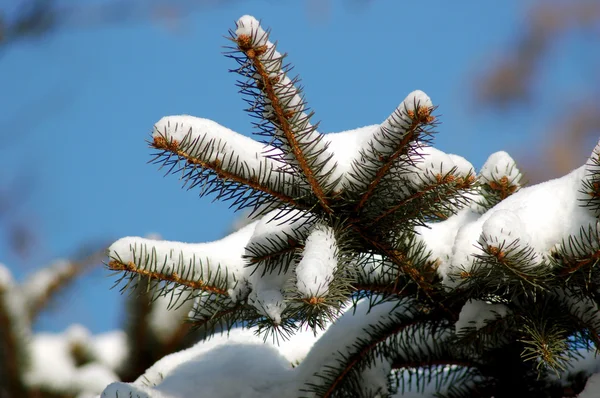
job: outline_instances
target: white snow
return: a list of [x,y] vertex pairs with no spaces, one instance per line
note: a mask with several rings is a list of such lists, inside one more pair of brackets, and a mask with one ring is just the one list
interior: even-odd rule
[[508,307],[503,304],[495,304],[480,300],[475,300],[474,299],[467,301],[461,310],[458,321],[456,322],[455,327],[456,333],[459,334],[465,329],[473,327],[478,330],[484,327],[488,321],[492,321],[498,317],[504,317],[509,311]]
[[419,226],[414,229],[422,240],[426,243],[427,247],[431,252],[431,258],[439,260],[440,264],[447,264],[451,257],[457,232],[462,225],[466,225],[478,219],[479,215],[467,207],[461,210],[454,215],[445,220],[435,223],[430,223],[425,226]]
[[12,275],[10,271],[4,264],[0,263],[0,289],[4,289],[5,287],[13,285],[13,279]]
[[[398,302],[390,302],[382,303],[370,308],[368,300],[361,300],[354,309],[350,309],[341,316],[314,345],[312,349],[297,368],[300,375],[299,379],[311,384],[320,385],[324,381],[317,375],[329,367],[337,367],[341,358],[339,352],[347,355],[356,349],[351,346],[360,339],[368,337],[368,327],[399,313],[403,313],[410,304],[408,302],[397,306]],[[372,376],[378,386],[380,382],[380,372],[374,369],[368,371],[364,376],[367,380]],[[310,393],[307,397],[314,397]],[[382,363],[384,367],[389,365]]]
[[509,154],[503,151],[499,151],[490,155],[480,170],[480,176],[485,182],[494,181],[499,181],[502,177],[506,176],[511,185],[515,185],[519,186],[522,178],[522,175],[516,165],[516,163]]
[[299,292],[306,297],[321,297],[326,295],[327,293],[335,271],[337,267],[337,245],[333,230],[329,227],[322,225],[317,225],[307,238],[305,243],[305,247],[302,258],[296,268],[296,273],[297,279],[296,286]]
[[256,335],[255,330],[241,329],[232,329],[229,334],[218,335],[209,340],[200,342],[186,350],[166,356],[151,367],[133,383],[115,383],[107,387],[103,393],[102,397],[128,396],[129,392],[143,393],[140,397],[165,398],[182,398],[197,395],[200,390],[204,396],[257,398],[267,396],[286,398],[296,398],[302,385],[297,378],[298,370],[293,366],[305,357],[317,337],[309,330],[300,331],[278,347]]
[[[78,367],[73,353],[76,348],[86,351],[92,344],[92,339],[88,331],[80,325],[73,325],[62,334],[44,333],[38,333],[33,336],[30,343],[29,356],[30,364],[25,374],[25,381],[28,386],[61,393],[79,392],[100,393],[107,384],[119,380],[112,368],[98,362],[92,362]],[[106,345],[103,349],[110,350]]]
[[128,348],[127,337],[125,332],[121,330],[112,331],[96,335],[94,335],[89,347],[88,348],[97,362],[112,370],[119,370],[124,364],[124,362],[127,358],[129,349]]
[[254,45],[258,46],[263,45],[267,43],[267,34],[260,25],[260,22],[254,17],[250,15],[245,15],[240,17],[236,23],[237,27],[235,32],[236,36],[240,36],[245,35],[252,37]]
[[[396,312],[406,310],[403,306],[394,309],[395,303],[385,303],[376,306],[369,311],[367,302],[363,301],[358,304],[355,314],[351,308],[329,329],[314,336],[313,330],[301,330],[278,347],[269,341],[265,342],[251,329],[234,329],[228,334],[218,335],[207,341],[203,341],[186,350],[166,356],[151,367],[133,383],[112,383],[102,394],[102,398],[114,398],[134,393],[150,398],[182,398],[194,395],[201,390],[205,396],[258,398],[263,397],[296,398],[308,382],[320,383],[315,373],[328,366],[337,364],[337,351],[347,353],[353,351],[352,344],[358,338],[366,336],[366,328]],[[387,376],[391,368],[386,361],[380,361],[363,371],[364,389],[387,391]],[[416,339],[415,344],[427,344]]]

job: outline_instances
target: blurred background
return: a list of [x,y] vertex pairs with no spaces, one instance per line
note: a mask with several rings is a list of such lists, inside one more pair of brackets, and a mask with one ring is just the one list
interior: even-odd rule
[[507,0],[500,2],[430,0],[426,2],[391,0],[0,0],[0,258],[18,281],[58,258],[81,260],[85,265],[64,281],[70,283],[51,299],[33,325],[33,331],[60,331],[77,322],[95,333],[122,328],[126,321],[125,298],[112,285],[116,280],[92,254],[119,237],[157,233],[167,240],[198,242],[219,239],[230,230],[236,216],[226,205],[181,189],[180,181],[148,164],[152,153],[146,143],[154,123],[167,114],[188,114],[209,118],[248,136],[252,126],[235,87],[234,62],[221,55],[228,30],[241,15],[251,14],[261,19],[302,78],[306,95],[323,132],[334,132],[380,122],[386,118],[411,90],[423,89],[439,107],[442,124],[434,142],[440,150],[465,156],[478,169],[492,152],[506,150],[515,158],[531,184],[558,176],[584,163],[600,134],[600,0]]

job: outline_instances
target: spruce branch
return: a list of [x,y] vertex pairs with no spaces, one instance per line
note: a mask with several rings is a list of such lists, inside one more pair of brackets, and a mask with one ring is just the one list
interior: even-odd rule
[[[362,230],[356,229],[359,235],[374,252],[385,256],[390,262],[394,264],[401,273],[408,276],[427,296],[432,292],[433,288],[432,284],[435,272],[434,266],[430,263],[413,262],[411,257],[406,255],[406,252],[397,249],[388,243],[374,237],[368,235]],[[395,279],[398,280],[398,275]]]
[[231,40],[236,43],[236,51],[230,55],[242,66],[237,72],[249,81],[241,82],[242,93],[250,95],[251,110],[261,121],[257,125],[276,147],[282,150],[282,154],[277,153],[270,155],[278,159],[283,159],[293,167],[297,169],[299,174],[306,180],[323,211],[331,213],[329,193],[333,185],[327,177],[336,166],[331,164],[332,155],[323,141],[323,137],[309,121],[313,113],[306,114],[306,104],[297,85],[298,79],[291,79],[287,76],[289,69],[282,64],[285,57],[276,50],[276,45],[269,41],[269,33],[263,30],[258,21],[252,17],[244,16],[237,23],[237,30],[231,33]]
[[428,96],[421,91],[415,91],[407,96],[400,106],[375,130],[367,148],[361,153],[361,157],[353,162],[349,183],[349,189],[359,194],[359,199],[356,204],[356,212],[360,211],[375,193],[377,188],[393,167],[397,166],[399,162],[403,162],[406,166],[411,165],[411,155],[415,156],[418,146],[415,146],[417,140],[424,141],[431,132],[428,128],[432,125],[435,119],[431,114],[434,108]]
[[483,233],[480,240],[481,248],[483,254],[477,254],[473,256],[486,267],[504,271],[505,277],[509,279],[514,278],[536,287],[542,287],[544,282],[542,276],[547,275],[547,271],[540,267],[537,261],[537,255],[532,247],[521,242],[517,239],[510,241],[502,240],[496,237],[487,236]]
[[293,210],[287,211],[282,221],[278,221],[279,211],[274,211],[265,215],[257,224],[250,239],[245,246],[244,257],[248,267],[253,268],[252,273],[258,272],[262,276],[271,272],[286,273],[296,260],[297,254],[304,250],[304,243],[312,227],[317,221],[314,216]]
[[501,151],[493,154],[487,159],[479,173],[478,177],[480,198],[477,202],[480,206],[481,213],[490,209],[500,202],[518,191],[524,184],[522,175],[513,159],[505,152]]
[[[521,190],[522,177],[513,160],[502,151],[490,157],[476,179],[473,166],[460,156],[443,153],[428,145],[435,121],[431,100],[421,91],[412,92],[382,125],[322,136],[313,124],[297,78],[289,79],[289,67],[256,19],[242,16],[231,36],[234,47],[229,55],[239,64],[235,70],[244,80],[238,83],[265,146],[204,120],[178,116],[162,119],[155,127],[153,146],[161,151],[163,165],[182,174],[189,187],[201,186],[240,207],[253,207],[263,217],[222,241],[204,245],[160,244],[129,237],[111,247],[109,268],[123,271],[130,282],[156,279],[158,295],[172,294],[175,304],[193,300],[192,323],[208,332],[227,331],[235,327],[250,327],[265,338],[286,339],[306,326],[316,333],[332,324],[291,375],[296,387],[316,396],[370,396],[389,394],[386,376],[396,366],[397,383],[415,381],[419,390],[435,381],[439,393],[449,398],[509,396],[512,379],[522,392],[540,395],[558,390],[548,374],[571,364],[575,345],[582,341],[600,347],[598,228],[595,195],[600,158],[596,151],[587,167],[546,184]],[[183,298],[175,292],[175,285],[188,294]],[[578,198],[591,214],[572,202]],[[582,226],[581,234],[568,235]]]
[[600,274],[598,273],[597,266],[600,261],[600,232],[599,223],[594,225],[590,225],[586,228],[582,227],[578,236],[571,235],[561,243],[557,250],[552,253],[551,259],[556,271],[557,276],[569,286],[573,286],[579,288],[583,288],[587,291],[591,291],[600,284]]
[[[452,214],[469,203],[469,200],[466,194],[473,186],[475,182],[475,177],[469,174],[465,176],[455,175],[456,169],[453,169],[444,175],[438,172],[435,176],[435,182],[426,184],[419,188],[395,204],[387,208],[373,219],[370,223],[371,226],[379,223],[386,222],[386,219],[390,219],[394,226],[406,221],[407,220],[414,220],[418,224],[426,220],[439,219],[446,219],[448,214]],[[415,227],[410,224],[404,228]]]
[[[161,119],[155,126],[151,146],[160,151],[153,161],[169,168],[168,173],[182,171],[184,183],[190,189],[198,186],[202,187],[201,196],[216,192],[218,199],[233,200],[233,205],[239,209],[251,207],[262,212],[274,207],[285,205],[300,209],[306,209],[312,206],[307,200],[309,191],[301,184],[294,182],[294,176],[285,170],[285,164],[262,155],[263,150],[269,150],[256,142],[238,134],[209,120],[196,118],[189,116],[172,116]],[[182,167],[177,165],[183,161]]]

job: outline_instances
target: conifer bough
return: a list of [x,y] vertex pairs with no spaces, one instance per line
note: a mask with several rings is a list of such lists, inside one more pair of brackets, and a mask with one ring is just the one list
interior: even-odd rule
[[231,34],[232,49],[226,54],[237,62],[240,91],[245,98],[259,142],[236,133],[212,121],[188,116],[168,116],[155,125],[150,145],[158,151],[155,161],[181,177],[187,187],[229,202],[237,209],[250,208],[256,221],[219,241],[193,244],[126,237],[110,246],[108,268],[121,272],[127,288],[146,278],[159,287],[159,296],[170,296],[173,307],[193,299],[190,322],[201,329],[230,331],[160,360],[133,384],[115,383],[107,387],[102,397],[376,397],[392,396],[501,397],[520,395],[534,397],[600,396],[594,354],[600,343],[599,286],[600,145],[595,148],[587,163],[564,177],[522,189],[522,176],[511,157],[503,151],[491,155],[478,174],[463,157],[441,152],[430,145],[436,123],[435,108],[426,93],[414,90],[383,123],[335,134],[320,134],[296,78],[289,76],[290,67],[255,17],[243,16]]

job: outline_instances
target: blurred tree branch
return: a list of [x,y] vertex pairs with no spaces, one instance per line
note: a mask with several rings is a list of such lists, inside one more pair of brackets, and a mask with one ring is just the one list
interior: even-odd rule
[[[475,82],[475,95],[478,104],[493,111],[504,113],[514,108],[527,109],[533,105],[537,105],[535,88],[541,84],[552,88],[552,81],[540,81],[548,64],[553,50],[567,40],[569,45],[574,42],[565,39],[574,39],[586,47],[585,53],[588,58],[580,61],[581,64],[592,63],[600,54],[597,49],[600,32],[600,2],[596,0],[537,0],[530,8],[522,30],[511,47],[505,54],[505,58],[484,72],[483,76]],[[584,79],[589,83],[587,91],[578,93],[577,99],[570,104],[564,104],[564,96],[559,91],[553,97],[562,102],[564,112],[555,115],[546,125],[544,136],[548,140],[541,153],[535,154],[528,152],[515,156],[522,159],[521,163],[531,182],[536,182],[561,175],[577,166],[586,155],[584,148],[587,140],[598,135],[600,128],[600,116],[597,105],[600,95],[600,71],[596,68],[588,68],[585,73]]]

